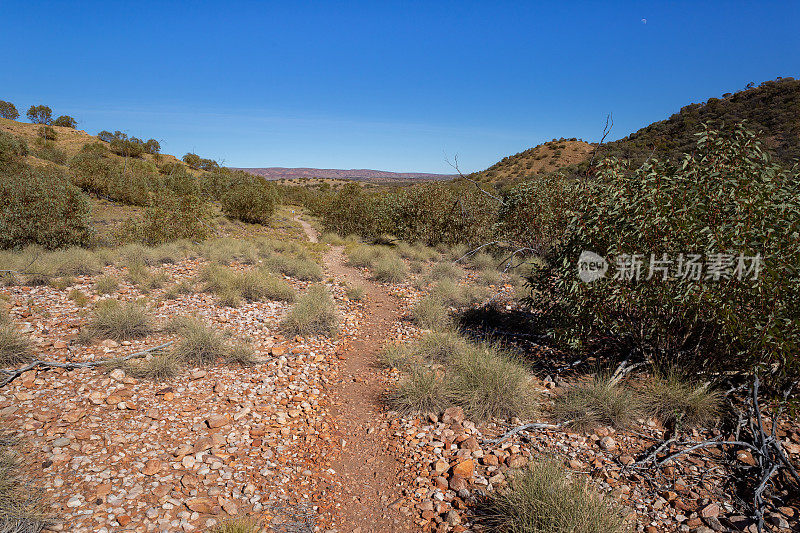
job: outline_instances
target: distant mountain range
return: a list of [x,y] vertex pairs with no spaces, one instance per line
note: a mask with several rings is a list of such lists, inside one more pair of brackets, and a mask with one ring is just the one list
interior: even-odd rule
[[366,169],[333,169],[299,168],[270,167],[268,168],[239,168],[235,170],[241,170],[264,177],[271,180],[308,178],[313,179],[335,179],[369,181],[398,181],[421,180],[447,180],[456,177],[455,175],[445,174],[417,173],[403,173]]

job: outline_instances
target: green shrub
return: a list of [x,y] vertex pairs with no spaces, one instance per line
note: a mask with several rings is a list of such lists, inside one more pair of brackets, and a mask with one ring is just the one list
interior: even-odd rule
[[121,303],[115,300],[105,300],[98,303],[89,326],[90,331],[97,336],[117,340],[129,340],[141,338],[147,336],[152,330],[150,319],[145,308],[134,303]]
[[29,340],[20,334],[14,326],[6,323],[7,324],[0,324],[0,366],[5,367],[12,367],[30,361],[32,356],[32,346]]
[[[548,309],[555,337],[570,346],[590,346],[595,339],[617,339],[625,353],[639,352],[659,363],[713,370],[718,376],[723,369],[743,372],[768,368],[777,379],[797,375],[800,340],[800,245],[800,178],[797,167],[787,170],[771,162],[753,133],[740,126],[722,133],[706,129],[699,135],[696,153],[678,162],[651,160],[634,172],[628,172],[622,163],[610,158],[600,166],[598,179],[588,182],[579,195],[579,206],[560,244],[547,254],[547,266],[531,277],[531,284],[545,296],[537,300],[553,303]],[[637,281],[612,279],[611,275],[588,284],[578,279],[578,259],[585,249],[622,260],[638,253],[673,259],[669,280],[663,280],[661,272],[647,280],[647,265]],[[729,275],[718,280],[675,275],[679,254],[697,254],[710,263],[714,254],[730,254]],[[757,280],[751,274],[735,275],[739,256],[762,257]]]
[[182,161],[188,165],[193,168],[198,168],[200,163],[201,159],[198,154],[192,153],[187,153],[182,157]]
[[584,481],[579,481],[554,462],[535,462],[512,476],[508,487],[494,492],[478,514],[480,523],[489,530],[504,533],[620,533],[627,531],[623,520],[618,511],[602,501],[599,495],[590,490]]
[[17,248],[32,244],[37,244],[47,248],[89,244],[93,236],[90,220],[91,209],[87,197],[78,189],[70,184],[60,171],[48,168],[32,169],[26,166],[13,164],[0,167],[0,248]]
[[281,323],[281,327],[287,334],[304,336],[319,335],[334,336],[337,332],[339,320],[333,300],[327,288],[321,285],[314,285],[309,288],[307,292],[298,298],[297,302]]
[[140,161],[127,161],[120,163],[107,158],[98,150],[84,150],[72,158],[69,163],[70,173],[73,184],[85,190],[118,202],[130,205],[145,206],[150,200],[151,189],[155,188],[157,181],[157,173],[155,168],[151,163]]
[[222,196],[221,200],[223,213],[229,217],[252,223],[267,224],[275,212],[278,198],[276,190],[265,179],[240,172],[235,175],[229,188]]
[[138,220],[128,221],[121,230],[121,239],[125,241],[136,241],[143,242],[149,245],[155,245],[178,240],[204,240],[214,232],[211,207],[199,197],[191,195],[183,196],[178,196],[171,194],[163,194],[158,199],[154,199],[146,209],[143,217]]

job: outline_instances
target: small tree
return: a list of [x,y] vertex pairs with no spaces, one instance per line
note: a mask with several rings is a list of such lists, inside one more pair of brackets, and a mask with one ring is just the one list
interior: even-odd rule
[[19,116],[19,112],[12,102],[4,101],[0,100],[0,117],[12,120],[16,120]]
[[160,144],[157,140],[153,139],[148,139],[144,144],[144,149],[146,153],[154,155],[159,155],[161,148]]
[[32,123],[39,124],[50,124],[52,121],[52,111],[50,107],[43,105],[36,105],[29,108],[27,112],[27,116]]
[[77,127],[77,122],[75,118],[66,115],[62,115],[55,119],[53,123],[54,126],[66,127],[74,129]]
[[193,153],[188,153],[183,156],[182,160],[188,165],[193,168],[198,168],[201,162],[201,158],[197,154]]
[[105,142],[110,143],[115,138],[113,134],[107,130],[103,130],[97,134],[98,139]]

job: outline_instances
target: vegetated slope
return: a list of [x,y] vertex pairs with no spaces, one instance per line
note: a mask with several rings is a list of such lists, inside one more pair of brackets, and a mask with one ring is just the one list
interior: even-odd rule
[[498,181],[503,182],[530,175],[550,173],[566,166],[578,164],[588,160],[594,148],[594,144],[575,139],[550,141],[511,156],[506,157],[484,171],[473,174],[471,178],[489,181]]
[[268,168],[238,168],[234,170],[241,170],[273,180],[307,178],[336,179],[377,181],[384,180],[400,180],[404,181],[416,179],[423,180],[444,180],[454,178],[456,175],[427,173],[403,173],[366,169],[333,169],[299,168],[270,167]]
[[[763,133],[763,141],[779,162],[790,163],[800,157],[800,80],[786,77],[768,81],[735,93],[724,93],[721,98],[711,98],[704,102],[687,105],[667,119],[653,123],[621,139],[607,143],[599,149],[596,160],[611,156],[631,160],[632,165],[637,166],[652,154],[657,157],[678,157],[695,149],[696,137],[704,122],[716,129],[746,120],[749,129]],[[571,176],[586,172],[595,145],[579,141],[561,141],[548,142],[504,159],[484,171],[473,174],[471,178],[494,182],[506,182],[559,170]]]
[[[51,141],[56,148],[63,151],[68,159],[79,153],[85,145],[96,142],[108,145],[95,136],[81,130],[57,126],[50,126],[56,133],[56,139]],[[5,131],[25,139],[31,147],[35,148],[35,140],[41,137],[40,129],[42,125],[15,121],[0,117],[0,131]],[[178,163],[185,166],[187,170],[194,173],[193,169],[174,156],[167,154],[159,154],[160,164],[171,163]],[[27,162],[33,166],[53,163],[36,157],[34,148],[27,157]],[[154,161],[155,155],[144,153],[139,158],[144,160]],[[123,160],[122,156],[109,152],[107,158]]]

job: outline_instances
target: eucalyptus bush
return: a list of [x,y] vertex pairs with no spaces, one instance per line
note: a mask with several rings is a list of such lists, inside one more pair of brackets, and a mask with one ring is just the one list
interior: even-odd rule
[[[536,303],[549,302],[550,325],[558,338],[574,347],[615,338],[627,353],[633,350],[662,363],[692,365],[708,370],[769,371],[777,378],[797,370],[800,339],[800,177],[797,166],[788,169],[773,163],[754,133],[740,126],[722,132],[706,129],[698,135],[697,151],[679,161],[652,160],[631,173],[620,160],[608,159],[601,164],[597,181],[586,184],[580,192],[575,213],[560,243],[546,255],[546,264],[528,279],[538,294]],[[675,262],[651,276],[646,265],[637,279],[615,279],[610,275],[587,284],[578,278],[578,259],[585,250],[632,263],[637,254],[659,261],[669,257]],[[726,264],[726,269],[708,267],[700,276],[681,276],[677,269],[687,270],[692,254]],[[742,261],[757,256],[759,261]]]

